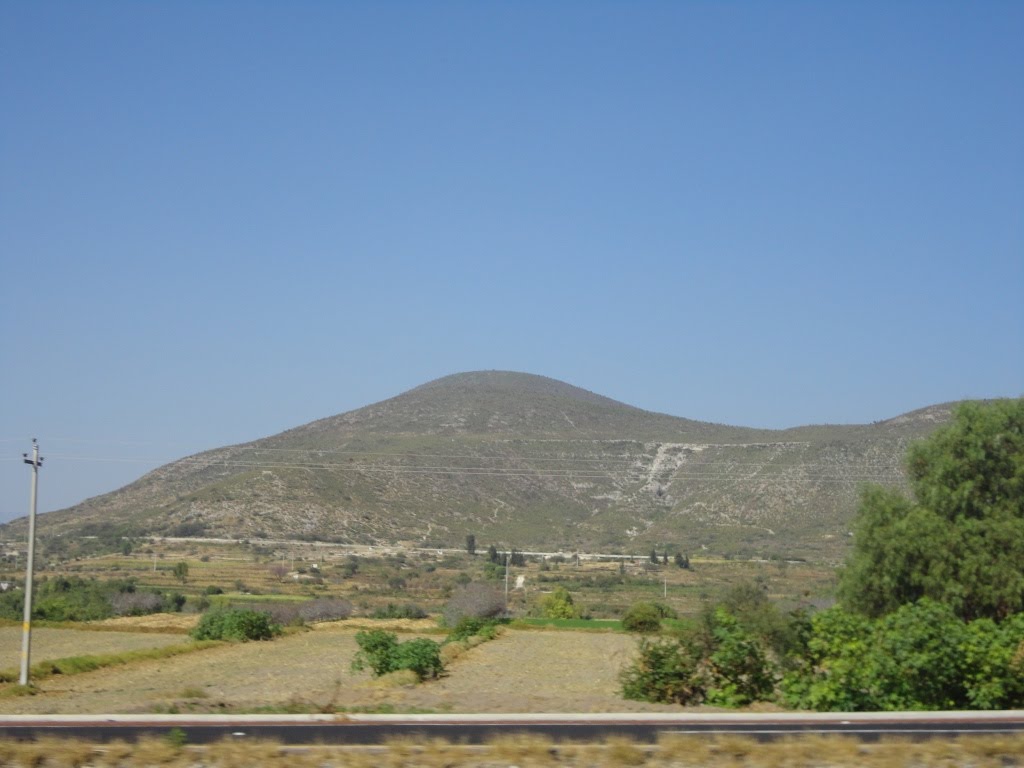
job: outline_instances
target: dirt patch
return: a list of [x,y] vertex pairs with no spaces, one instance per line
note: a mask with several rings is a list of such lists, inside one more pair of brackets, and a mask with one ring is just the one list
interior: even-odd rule
[[414,686],[385,685],[364,673],[352,673],[350,665],[357,648],[354,638],[357,628],[347,623],[322,625],[315,631],[298,633],[267,642],[221,646],[174,658],[146,661],[71,677],[42,680],[38,696],[0,699],[0,711],[10,713],[121,713],[167,711],[233,711],[266,708],[321,708],[325,710],[393,708],[397,711],[425,710],[441,712],[574,712],[679,711],[678,707],[627,701],[618,696],[618,671],[632,655],[636,640],[621,634],[551,631],[507,631],[495,640],[467,651],[452,663],[445,678]]

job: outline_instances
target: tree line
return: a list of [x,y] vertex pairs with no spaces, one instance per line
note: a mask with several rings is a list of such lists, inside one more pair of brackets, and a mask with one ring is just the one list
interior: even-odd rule
[[873,485],[864,488],[855,525],[853,550],[839,576],[838,604],[812,615],[802,610],[784,614],[756,587],[743,588],[704,612],[697,627],[672,638],[643,638],[636,659],[621,673],[622,690],[626,697],[653,701],[734,706],[772,699],[791,707],[838,711],[891,710],[992,709],[1024,707],[1024,399],[959,405],[950,424],[910,448],[905,459],[912,495]]

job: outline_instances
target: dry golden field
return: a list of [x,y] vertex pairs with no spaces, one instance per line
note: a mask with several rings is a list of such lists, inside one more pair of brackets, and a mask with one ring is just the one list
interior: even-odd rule
[[[38,681],[36,695],[0,698],[0,711],[7,713],[72,713],[211,712],[269,710],[376,710],[458,712],[570,712],[675,711],[678,707],[623,700],[618,694],[617,672],[630,656],[636,640],[623,634],[562,631],[507,631],[497,639],[471,649],[451,662],[446,677],[414,686],[395,685],[349,669],[357,648],[354,638],[357,627],[342,621],[291,634],[270,642],[227,644],[165,659],[144,660],[76,675],[50,677]],[[103,639],[115,633],[54,630],[66,649],[81,639]],[[145,644],[157,635],[139,634],[139,644]]]
[[[169,634],[148,632],[114,631],[80,631],[37,627],[32,630],[32,648],[31,661],[36,662],[80,655],[113,653],[178,644],[185,640],[181,634]],[[20,665],[22,636],[21,626],[0,627],[0,670],[16,668]]]

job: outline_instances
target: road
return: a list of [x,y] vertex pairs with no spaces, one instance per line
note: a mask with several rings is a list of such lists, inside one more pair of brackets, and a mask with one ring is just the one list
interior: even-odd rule
[[613,735],[628,737],[638,742],[655,742],[660,734],[735,733],[765,740],[788,734],[845,734],[869,741],[884,736],[902,735],[914,738],[947,738],[967,734],[1024,733],[1024,710],[997,712],[890,713],[652,714],[526,715],[278,715],[244,716],[222,715],[198,716],[181,715],[169,716],[0,716],[0,739],[29,739],[44,735],[77,737],[92,741],[133,740],[143,735],[162,735],[179,728],[189,743],[206,743],[227,737],[271,739],[286,744],[377,744],[399,736],[443,739],[480,744],[496,736],[525,732],[560,740],[597,741]]

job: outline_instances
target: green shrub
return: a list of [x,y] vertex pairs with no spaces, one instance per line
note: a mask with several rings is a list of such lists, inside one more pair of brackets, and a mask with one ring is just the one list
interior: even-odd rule
[[352,670],[359,671],[369,667],[375,676],[380,676],[396,670],[395,660],[398,643],[396,635],[383,630],[357,631],[355,638],[360,650],[355,656],[352,663]]
[[377,677],[404,669],[414,672],[419,680],[439,676],[444,669],[440,654],[440,645],[432,640],[421,638],[399,643],[395,634],[381,630],[359,631],[355,638],[360,648],[352,662],[352,670],[359,671],[369,668]]
[[540,601],[541,614],[543,618],[562,619],[578,618],[580,614],[579,610],[575,605],[571,594],[562,586],[556,587],[553,592],[542,597]]
[[424,638],[418,638],[399,643],[395,650],[395,670],[410,670],[415,673],[420,680],[437,677],[442,673],[444,668],[440,656],[440,646],[437,642]]
[[706,681],[700,661],[700,654],[692,644],[678,640],[654,640],[640,638],[637,658],[620,673],[620,682],[623,696],[628,699],[665,703],[698,704],[705,699]]
[[[76,577],[57,576],[53,578],[41,578],[35,587],[32,616],[36,619],[55,621],[82,621],[101,620],[116,615],[139,615],[164,610],[179,610],[185,598],[175,595],[166,595],[155,590],[138,590],[133,580],[117,580],[101,581]],[[20,621],[23,615],[24,593],[21,589],[0,594],[0,617]]]
[[772,698],[774,690],[774,668],[757,639],[742,626],[739,621],[724,609],[720,608],[716,611],[713,631],[714,645],[709,657],[709,678],[706,698],[708,703],[723,706],[736,707]]
[[968,624],[964,643],[965,685],[969,708],[986,709],[1015,709],[1024,707],[1024,613],[1019,613],[998,624],[989,619],[981,619]]
[[281,633],[281,627],[273,621],[266,613],[245,609],[215,609],[205,613],[190,634],[195,640],[226,640],[243,642],[250,641],[269,640]]
[[662,615],[657,606],[649,602],[638,602],[629,609],[622,619],[622,626],[626,631],[644,634],[656,633],[660,631]]
[[[673,641],[640,640],[638,657],[620,674],[623,694],[628,698],[667,703],[696,704],[705,701],[712,704],[734,707],[772,698],[774,693],[775,669],[757,638],[743,627],[738,620],[722,607],[712,613],[710,626]],[[655,604],[638,603],[636,613],[639,626],[656,626],[659,612]]]
[[494,639],[497,633],[497,626],[503,620],[492,618],[467,617],[462,617],[449,634],[445,642],[453,642],[463,640],[473,636],[480,636],[487,640]]
[[874,620],[833,607],[814,616],[802,663],[784,677],[782,689],[787,705],[823,711],[924,710],[959,709],[1012,709],[1024,705],[1024,614],[1013,615],[999,624],[987,617],[968,623],[957,617],[952,607],[925,598]]

